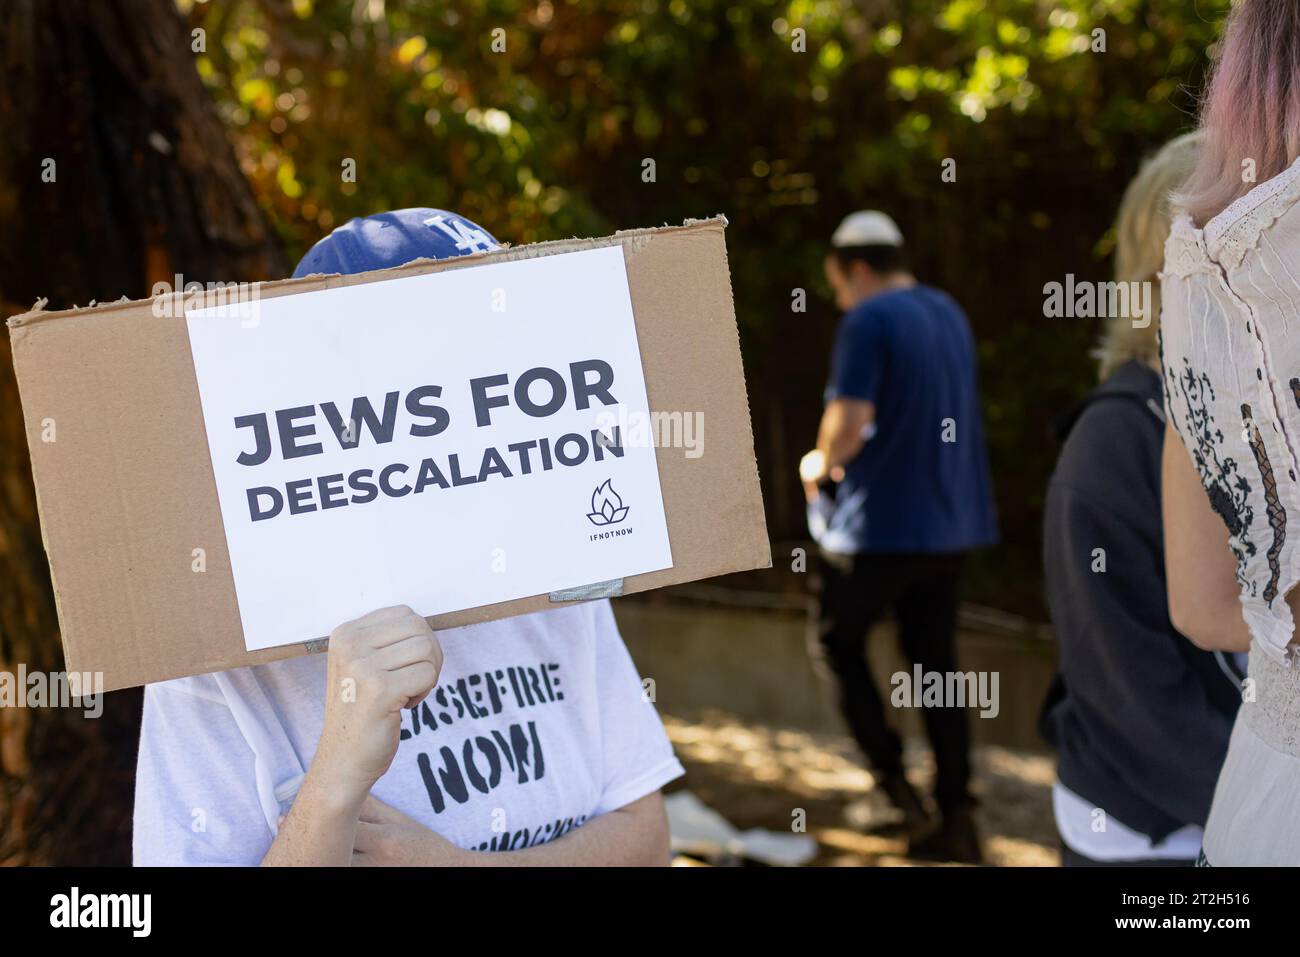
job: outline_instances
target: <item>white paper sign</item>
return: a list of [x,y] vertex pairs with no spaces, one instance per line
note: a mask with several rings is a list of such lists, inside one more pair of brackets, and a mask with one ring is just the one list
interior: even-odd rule
[[626,422],[646,421],[648,406],[622,250],[616,246],[528,260],[491,264],[189,312],[186,318],[247,649],[255,650],[322,637],[339,624],[380,607],[402,603],[427,616],[663,569],[672,565],[653,442],[631,443]]

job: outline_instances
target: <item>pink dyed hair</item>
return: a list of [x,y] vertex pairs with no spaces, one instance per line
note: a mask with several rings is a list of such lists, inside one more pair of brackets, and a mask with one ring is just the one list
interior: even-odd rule
[[[1256,184],[1280,174],[1300,156],[1300,2],[1296,0],[1238,0],[1227,18],[1208,89],[1201,108],[1201,126],[1206,136],[1201,156],[1189,180],[1173,201],[1189,214],[1201,226]],[[1253,178],[1246,180],[1246,160],[1253,160]]]

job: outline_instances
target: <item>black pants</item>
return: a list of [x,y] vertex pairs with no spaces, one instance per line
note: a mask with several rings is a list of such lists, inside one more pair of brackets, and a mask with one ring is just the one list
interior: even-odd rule
[[[902,774],[902,741],[887,719],[883,700],[867,664],[865,644],[868,631],[891,608],[896,615],[901,648],[911,664],[920,664],[925,672],[956,672],[954,643],[959,581],[964,555],[888,554],[841,555],[823,552],[819,557],[822,582],[819,641],[813,651],[831,685],[848,726],[875,772],[884,775]],[[935,798],[942,810],[954,810],[970,802],[969,732],[964,708],[923,708],[923,720],[937,766]]]

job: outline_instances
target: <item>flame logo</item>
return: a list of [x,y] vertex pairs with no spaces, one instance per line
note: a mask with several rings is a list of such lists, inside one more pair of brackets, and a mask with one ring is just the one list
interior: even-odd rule
[[591,510],[587,515],[588,519],[596,526],[602,526],[616,524],[623,521],[629,511],[629,507],[623,505],[621,498],[611,485],[611,480],[608,479],[594,490],[591,501]]

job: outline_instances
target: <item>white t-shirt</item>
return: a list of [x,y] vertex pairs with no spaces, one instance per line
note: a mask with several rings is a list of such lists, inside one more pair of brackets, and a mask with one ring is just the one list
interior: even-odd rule
[[[438,685],[422,705],[403,711],[401,739],[392,765],[371,793],[464,849],[516,850],[545,843],[599,815],[625,806],[684,774],[618,632],[608,601],[596,601],[437,633],[445,659]],[[315,654],[286,661],[154,684],[147,687],[137,772],[133,859],[137,865],[259,864],[313,757],[323,721],[327,655]]]
[[1178,859],[1195,861],[1201,849],[1203,829],[1196,824],[1187,824],[1170,834],[1159,844],[1153,843],[1150,837],[1132,829],[1112,817],[1106,819],[1103,831],[1094,828],[1098,808],[1057,781],[1053,788],[1053,806],[1056,825],[1064,843],[1077,853],[1096,861],[1103,862]]

